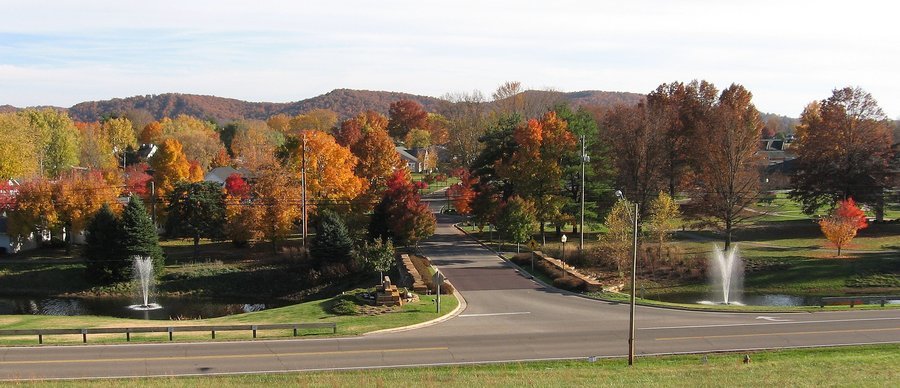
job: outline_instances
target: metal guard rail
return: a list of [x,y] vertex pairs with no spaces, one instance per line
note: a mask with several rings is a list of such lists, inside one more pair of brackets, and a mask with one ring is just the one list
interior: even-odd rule
[[330,328],[336,335],[336,324],[332,322],[321,322],[317,323],[275,324],[243,325],[213,325],[191,326],[167,326],[145,327],[101,328],[67,329],[18,329],[0,330],[0,336],[37,335],[39,344],[43,344],[43,335],[82,335],[83,343],[87,343],[87,334],[126,334],[126,341],[130,341],[131,333],[168,333],[169,340],[173,341],[173,332],[211,332],[211,338],[215,339],[216,331],[252,331],[252,337],[257,338],[257,330],[278,330],[293,329],[293,336],[298,336],[298,329]]

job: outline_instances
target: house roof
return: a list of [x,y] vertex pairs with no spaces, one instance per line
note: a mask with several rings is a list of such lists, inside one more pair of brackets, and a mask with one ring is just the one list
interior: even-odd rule
[[215,168],[207,172],[204,176],[204,181],[219,181],[224,182],[229,176],[233,174],[237,174],[245,178],[249,178],[252,177],[252,173],[248,170],[243,168],[239,169],[236,169],[229,166]]
[[417,157],[413,156],[405,147],[399,146],[395,146],[395,149],[401,157],[402,158],[407,161],[417,162],[419,161]]

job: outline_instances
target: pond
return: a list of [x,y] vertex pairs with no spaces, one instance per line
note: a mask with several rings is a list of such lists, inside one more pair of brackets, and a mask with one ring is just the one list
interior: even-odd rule
[[135,300],[131,298],[109,297],[88,298],[60,297],[0,297],[0,315],[35,315],[80,316],[88,315],[155,320],[190,319],[211,318],[257,311],[289,305],[288,301],[241,301],[183,297],[156,297],[154,301],[162,307],[150,310],[137,310],[128,307],[135,304]]
[[[819,306],[821,301],[821,297],[781,294],[744,293],[741,297],[735,298],[740,304],[752,306]],[[665,302],[691,304],[713,304],[720,299],[713,298],[710,293],[685,293],[663,294],[655,295],[652,290],[647,290],[645,296],[649,299],[657,300]],[[887,303],[892,304],[900,304],[900,300],[888,300]]]

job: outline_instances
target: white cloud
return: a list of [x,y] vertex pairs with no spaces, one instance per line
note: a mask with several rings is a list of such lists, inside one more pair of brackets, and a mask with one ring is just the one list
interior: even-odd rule
[[0,27],[0,102],[20,106],[41,104],[68,105],[85,100],[174,91],[209,94],[259,101],[293,101],[341,87],[394,90],[431,95],[478,88],[487,92],[505,80],[518,80],[535,87],[549,86],[570,91],[591,89],[647,92],[660,83],[697,78],[708,79],[723,88],[734,81],[749,87],[760,110],[796,115],[808,101],[828,97],[832,88],[858,84],[874,94],[890,116],[900,114],[900,82],[892,74],[900,65],[900,35],[894,32],[895,7],[892,3],[828,1],[758,1],[754,2],[680,1],[584,2],[484,1],[430,2],[394,1],[307,2],[243,1],[72,1],[24,0],[4,4],[8,17]]

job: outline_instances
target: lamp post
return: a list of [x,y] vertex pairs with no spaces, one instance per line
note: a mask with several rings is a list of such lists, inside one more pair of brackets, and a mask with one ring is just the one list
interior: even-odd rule
[[[634,214],[632,218],[633,224],[633,252],[631,278],[630,307],[629,322],[629,337],[628,342],[629,346],[628,361],[628,365],[632,366],[634,362],[635,346],[634,348],[635,332],[635,304],[636,282],[637,253],[639,205],[635,202],[634,210]],[[615,193],[620,199],[625,200],[624,194],[619,189]]]
[[586,136],[582,134],[581,139],[582,146],[581,169],[581,187],[580,204],[579,245],[579,251],[583,256],[584,242],[584,224],[585,202],[585,165],[590,162],[590,158],[586,151]]
[[562,252],[561,257],[563,262],[565,262],[565,245],[567,241],[567,237],[564,233],[561,237],[562,248]]
[[151,214],[151,218],[154,228],[155,233],[158,229],[156,223],[156,202],[155,185],[154,176],[155,170],[148,168],[145,172],[151,177],[150,182],[150,188]]

